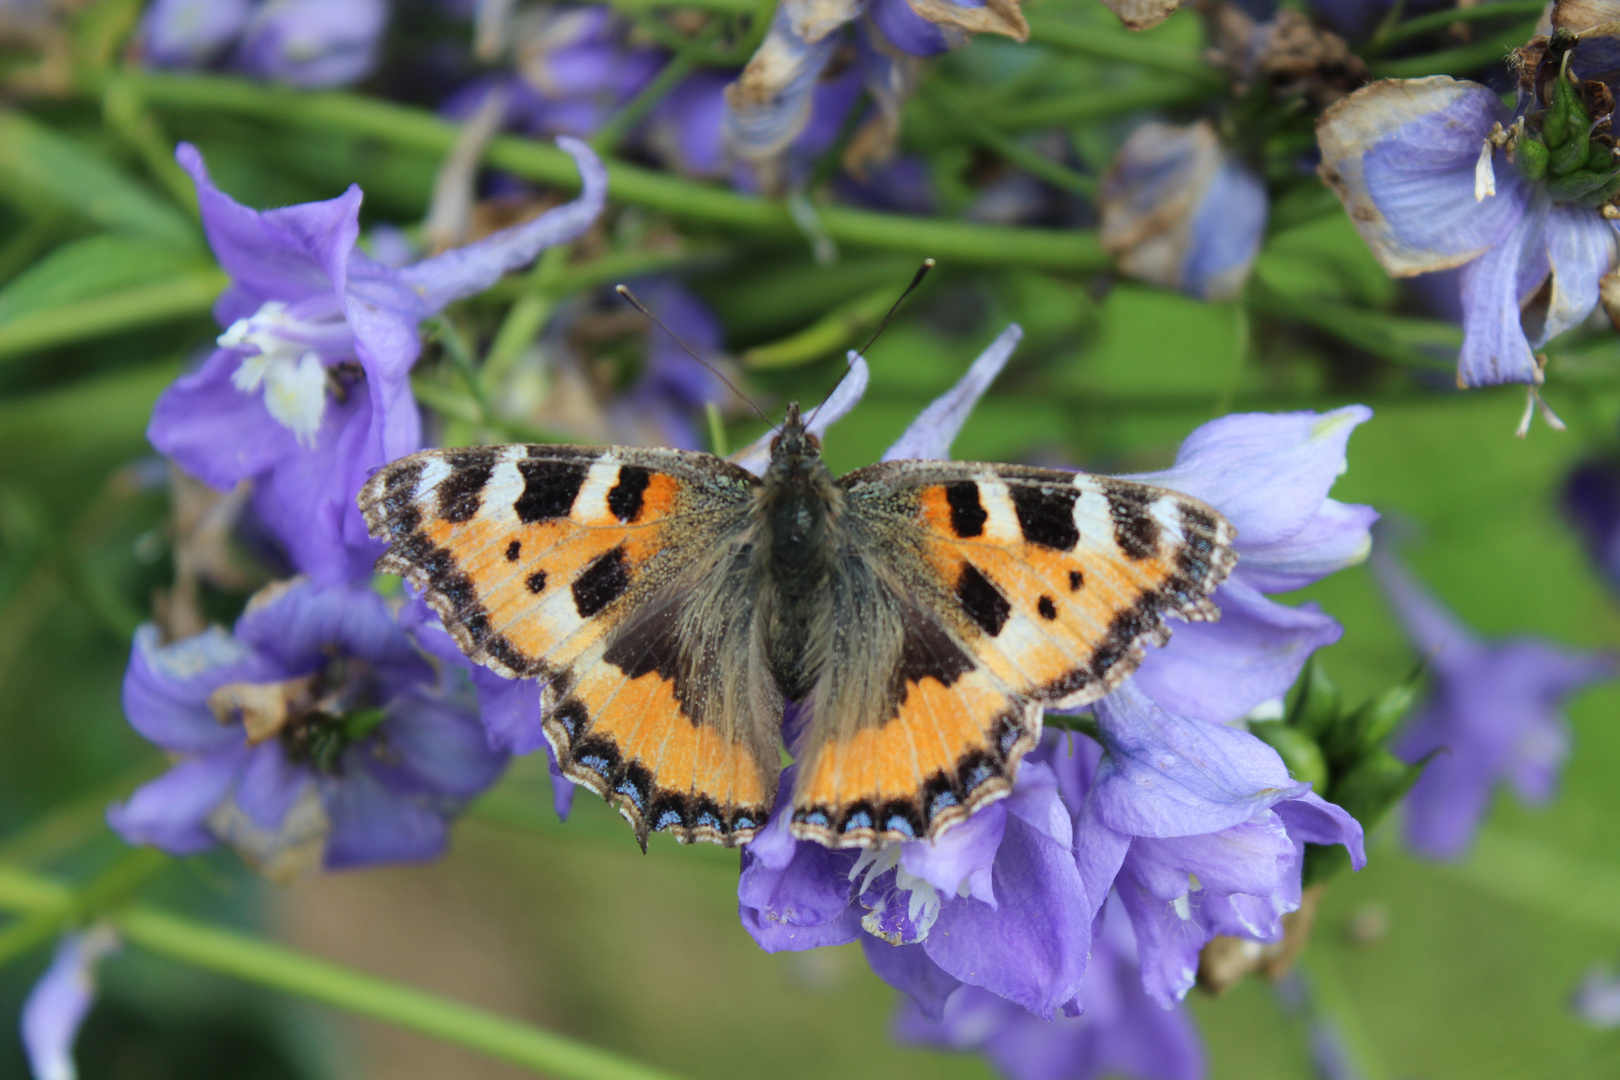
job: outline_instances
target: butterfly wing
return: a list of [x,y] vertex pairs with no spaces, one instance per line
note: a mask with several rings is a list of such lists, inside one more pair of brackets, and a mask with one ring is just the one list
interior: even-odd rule
[[780,698],[756,658],[745,547],[757,478],[717,457],[671,450],[523,445],[424,451],[391,464],[370,480],[358,499],[372,535],[391,543],[377,569],[402,575],[420,590],[468,657],[507,677],[545,680],[543,726],[565,776],[607,797],[631,821],[642,844],[651,828],[728,844],[747,839],[770,811],[779,770]]
[[1146,643],[1163,644],[1168,638],[1165,615],[1200,621],[1219,617],[1208,596],[1235,564],[1231,527],[1216,511],[1194,499],[1153,486],[1087,475],[1003,465],[897,461],[862,469],[841,479],[849,507],[829,620],[851,631],[832,642],[812,698],[812,723],[799,752],[801,766],[794,796],[794,834],[841,846],[933,836],[980,805],[1008,793],[1018,760],[1038,741],[1043,706],[1079,706],[1105,696],[1139,665]]

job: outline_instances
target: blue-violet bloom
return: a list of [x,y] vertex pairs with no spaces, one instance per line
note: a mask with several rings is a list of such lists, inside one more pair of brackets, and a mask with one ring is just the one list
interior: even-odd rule
[[1489,642],[1470,630],[1412,577],[1382,545],[1373,557],[1373,568],[1390,603],[1413,644],[1425,655],[1432,673],[1432,690],[1405,727],[1396,752],[1411,763],[1437,751],[1408,795],[1405,806],[1405,839],[1416,852],[1436,859],[1455,859],[1466,854],[1498,783],[1506,781],[1526,803],[1542,804],[1553,796],[1571,739],[1561,708],[1565,700],[1587,685],[1613,676],[1618,666],[1615,655],[1571,650],[1531,636]]
[[1202,425],[1183,442],[1173,466],[1166,470],[1127,478],[1153,483],[1200,498],[1224,514],[1236,529],[1237,567],[1212,596],[1222,613],[1219,622],[1178,625],[1166,647],[1150,651],[1133,679],[1145,693],[1169,712],[1220,723],[1233,721],[1286,692],[1314,649],[1337,641],[1343,629],[1312,602],[1288,608],[1264,594],[1290,592],[1364,560],[1371,548],[1370,528],[1379,515],[1370,507],[1339,502],[1327,496],[1335,481],[1347,468],[1346,447],[1355,428],[1373,415],[1366,406],[1354,405],[1325,413],[1233,414]]
[[1168,1010],[1143,991],[1130,923],[1117,900],[1110,902],[1095,931],[1087,977],[1081,989],[1082,1015],[1044,1021],[1016,1004],[977,987],[965,986],[950,996],[940,1017],[931,1017],[913,1000],[903,1005],[895,1029],[900,1041],[962,1051],[979,1051],[1009,1080],[1098,1080],[1116,1076],[1139,1080],[1201,1080],[1208,1073],[1200,1037],[1186,1007],[1178,1002]]
[[407,376],[420,351],[418,324],[453,301],[483,290],[545,249],[574,239],[592,224],[604,205],[607,176],[587,146],[572,139],[558,139],[580,167],[584,191],[579,199],[489,237],[400,268],[385,267],[356,248],[361,191],[355,186],[336,199],[259,212],[241,206],[213,185],[195,148],[183,143],[176,156],[196,182],[205,232],[232,284],[215,304],[220,345],[197,371],[184,376],[158,399],[148,431],[150,442],[188,472],[221,491],[252,479],[255,511],[287,548],[295,568],[317,580],[330,583],[367,578],[383,546],[370,539],[353,500],[372,469],[420,448],[420,419]]
[[1124,143],[1103,179],[1098,204],[1101,214],[1100,239],[1124,274],[1205,300],[1226,301],[1240,295],[1259,250],[1268,214],[1268,198],[1263,180],[1222,145],[1213,125],[1207,119],[1183,128],[1152,121],[1139,126]]
[[[1526,117],[1544,116],[1534,94],[1522,90],[1517,119],[1486,86],[1441,76],[1410,80],[1381,80],[1332,105],[1317,122],[1322,176],[1339,195],[1359,232],[1388,274],[1401,277],[1460,267],[1464,338],[1459,358],[1457,382],[1462,388],[1510,382],[1538,384],[1543,376],[1533,350],[1584,320],[1599,301],[1599,282],[1616,264],[1616,227],[1597,207],[1572,194],[1566,178],[1547,171],[1535,180],[1528,174],[1530,155],[1521,148],[1509,159]],[[1578,68],[1584,45],[1572,53]]]
[[1095,706],[1103,752],[1088,780],[1093,752],[1088,747],[1056,760],[1069,805],[1080,807],[1074,850],[1088,893],[1099,906],[1111,883],[1133,925],[1145,990],[1163,1005],[1180,1000],[1196,981],[1201,947],[1218,934],[1263,942],[1282,940],[1284,915],[1301,906],[1304,843],[1343,844],[1357,870],[1365,864],[1362,828],[1346,811],[1309,791],[1310,784],[1293,781],[1276,751],[1248,732],[1167,713],[1129,681]]
[[270,585],[253,599],[230,635],[218,628],[166,646],[152,624],[138,629],[123,692],[125,713],[138,732],[175,758],[170,770],[109,810],[108,821],[126,840],[185,856],[226,840],[267,876],[286,879],[316,865],[331,869],[436,858],[445,847],[450,820],[500,775],[507,755],[491,750],[464,682],[446,681],[417,649],[379,596],[362,586],[327,586],[297,580]]
[[46,972],[31,991],[21,1011],[21,1033],[23,1046],[34,1080],[76,1080],[78,1073],[72,1056],[76,1037],[95,999],[95,970],[100,961],[120,947],[116,933],[108,926],[102,924],[64,935]]

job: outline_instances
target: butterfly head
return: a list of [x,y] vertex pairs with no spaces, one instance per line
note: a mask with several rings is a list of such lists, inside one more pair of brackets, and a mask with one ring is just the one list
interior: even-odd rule
[[806,464],[819,459],[821,446],[820,441],[806,426],[802,418],[799,406],[795,401],[788,405],[783,423],[770,445],[772,468],[778,471],[792,473],[801,471]]

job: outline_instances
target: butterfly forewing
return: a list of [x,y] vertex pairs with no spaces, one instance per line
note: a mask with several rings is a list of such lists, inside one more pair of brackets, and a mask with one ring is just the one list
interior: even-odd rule
[[390,465],[369,481],[358,500],[373,535],[391,543],[377,569],[402,575],[420,590],[468,656],[507,677],[545,680],[545,732],[566,775],[616,803],[644,841],[650,828],[726,843],[747,839],[771,807],[779,765],[780,701],[743,662],[703,662],[747,654],[749,597],[728,562],[733,539],[745,533],[757,478],[715,457],[678,451],[554,446],[506,446],[420,452]]
[[[857,471],[838,481],[848,494],[848,546],[839,572],[857,579],[878,565],[885,599],[874,605],[870,589],[833,588],[831,622],[845,631],[823,671],[794,796],[794,832],[840,846],[931,836],[1009,790],[1018,761],[1037,742],[1043,705],[1080,706],[1106,695],[1140,664],[1145,644],[1166,641],[1165,615],[1198,621],[1219,616],[1207,597],[1234,565],[1231,527],[1218,513],[1195,499],[1147,485],[1081,474],[990,464],[895,462]],[[866,596],[867,612],[848,610],[853,595]],[[887,677],[886,692],[869,690]]]

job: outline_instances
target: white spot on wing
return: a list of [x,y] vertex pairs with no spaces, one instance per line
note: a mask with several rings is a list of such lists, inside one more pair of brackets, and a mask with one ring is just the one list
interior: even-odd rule
[[577,519],[592,521],[613,517],[607,506],[607,495],[617,482],[621,464],[613,454],[605,454],[589,467],[583,484],[574,502],[574,514]]
[[1022,540],[1022,533],[1007,485],[991,473],[976,477],[981,504],[987,516],[983,538],[985,542],[1016,543]]
[[432,456],[426,460],[423,470],[419,476],[412,496],[417,500],[429,498],[440,483],[450,476],[452,470],[450,464],[442,458]]
[[515,505],[525,489],[525,479],[516,464],[526,455],[520,446],[502,452],[497,459],[488,482],[485,486],[480,516],[503,522],[516,524],[517,520]]

